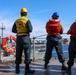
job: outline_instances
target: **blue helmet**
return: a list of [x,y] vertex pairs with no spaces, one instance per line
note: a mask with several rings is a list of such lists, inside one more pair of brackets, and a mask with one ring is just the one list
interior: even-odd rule
[[53,17],[59,17],[59,16],[58,12],[54,12],[52,16]]

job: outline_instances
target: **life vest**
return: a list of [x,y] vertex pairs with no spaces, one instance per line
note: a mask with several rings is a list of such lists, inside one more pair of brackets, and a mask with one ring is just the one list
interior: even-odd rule
[[29,35],[29,33],[27,29],[26,24],[28,20],[28,18],[24,17],[19,18],[16,22],[15,21],[17,32],[17,36],[28,35]]
[[48,34],[60,34],[61,30],[60,25],[60,21],[58,20],[51,19],[53,20],[49,20],[47,23],[46,30]]
[[76,22],[74,22],[73,25],[73,27],[71,31],[71,36],[76,37]]

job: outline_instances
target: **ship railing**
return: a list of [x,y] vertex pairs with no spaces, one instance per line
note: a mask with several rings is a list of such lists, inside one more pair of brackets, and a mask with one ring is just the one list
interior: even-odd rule
[[[31,40],[32,43],[31,48],[32,48],[31,53],[31,59],[34,61],[38,59],[43,59],[43,61],[45,57],[46,45],[46,38],[47,34],[43,34],[45,35],[41,35],[31,38],[32,42]],[[69,40],[71,39],[68,40],[66,37],[65,40],[63,43],[64,45],[68,44],[67,45],[70,43],[66,41],[71,41]],[[67,50],[63,51],[66,52],[67,52],[67,53],[64,54],[64,57],[67,58],[68,54],[68,49],[68,45],[66,49],[67,49]],[[57,54],[52,58],[56,58],[55,59],[57,58]],[[57,52],[54,50],[53,53],[54,54]],[[66,33],[61,34],[64,35],[65,34],[66,36]],[[62,38],[63,38],[63,37],[62,36]]]
[[[47,34],[44,34],[44,35],[35,36],[33,38],[31,38],[31,60],[35,61],[36,59],[43,59],[44,60],[45,57],[45,51],[46,51],[46,36],[47,36]],[[1,54],[1,53],[4,53],[4,50],[0,49],[0,60],[2,60],[2,61],[6,61],[5,59],[6,59],[6,57],[7,57],[9,60],[12,59],[12,60],[15,60],[15,53],[12,53],[12,55],[9,55],[9,53],[8,53],[8,56],[3,56],[3,54]],[[57,58],[57,56],[54,57],[53,58]],[[53,55],[56,52],[54,51]],[[14,55],[14,57],[11,56]],[[23,59],[24,59],[24,56],[23,56]],[[66,33],[64,33],[66,35]],[[1,57],[3,57],[2,59]],[[66,57],[66,54],[65,57]],[[24,53],[23,54],[24,55]],[[0,47],[1,48],[1,47]],[[66,51],[65,52],[66,52]],[[2,55],[2,56],[1,56]],[[11,58],[10,58],[11,57]],[[4,58],[4,59],[3,59]]]

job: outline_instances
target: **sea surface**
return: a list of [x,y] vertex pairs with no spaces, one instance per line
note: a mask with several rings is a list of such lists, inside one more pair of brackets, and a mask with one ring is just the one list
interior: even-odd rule
[[[63,47],[63,53],[65,58],[68,57],[68,45],[64,44]],[[54,48],[52,55],[52,57],[57,57],[57,54]]]
[[[46,46],[39,46],[41,47],[36,46],[35,49],[35,54],[34,55],[35,59],[43,59],[45,56]],[[69,57],[68,56],[68,45],[67,44],[63,44],[62,48],[63,46],[63,53],[65,58]],[[55,48],[54,48],[52,52],[52,58],[58,58]],[[31,57],[33,57],[33,51],[32,53]],[[32,49],[33,50],[33,46]]]

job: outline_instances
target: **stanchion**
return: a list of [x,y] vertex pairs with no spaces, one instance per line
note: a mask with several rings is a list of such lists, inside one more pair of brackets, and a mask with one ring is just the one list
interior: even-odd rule
[[33,63],[35,60],[35,37],[33,37]]
[[0,37],[0,63],[1,61],[1,35]]

